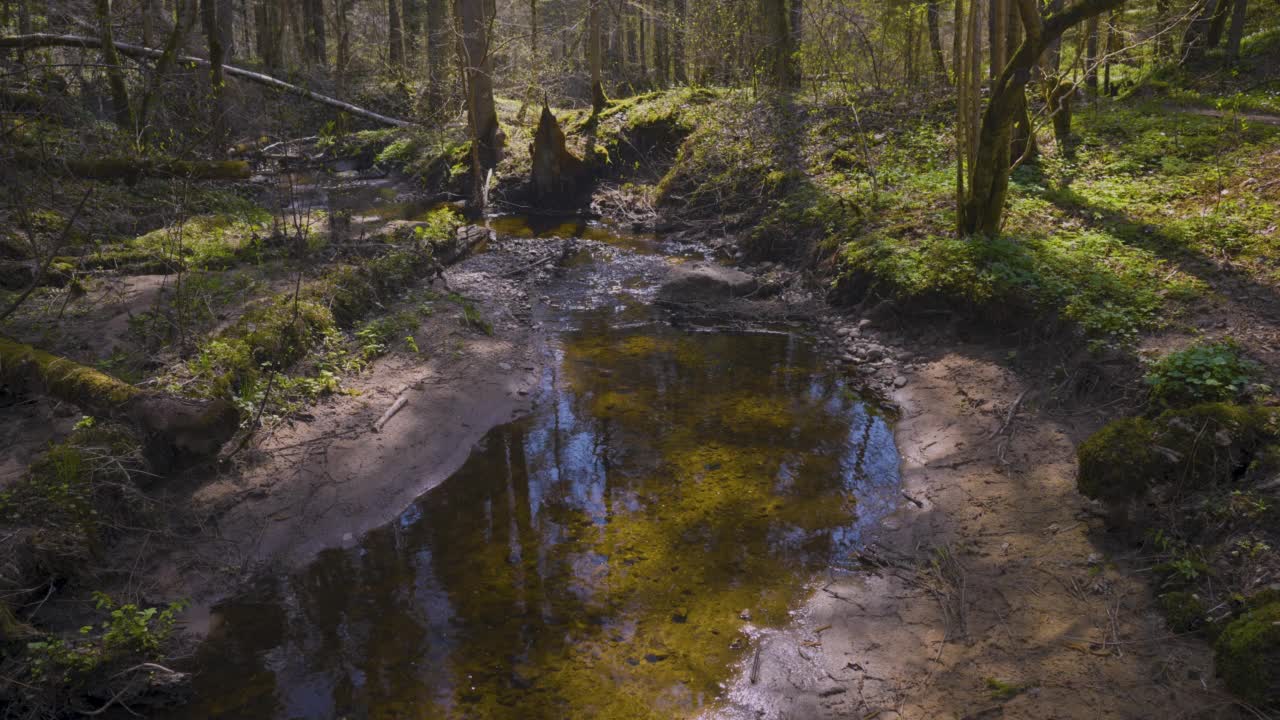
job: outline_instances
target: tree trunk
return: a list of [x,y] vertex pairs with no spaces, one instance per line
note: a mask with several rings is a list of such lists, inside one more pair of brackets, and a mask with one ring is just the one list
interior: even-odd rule
[[323,0],[302,0],[305,59],[308,65],[324,69],[327,65],[326,29]]
[[1193,8],[1191,21],[1188,25],[1183,38],[1182,54],[1184,60],[1196,59],[1202,56],[1207,42],[1207,34],[1219,0],[1198,0],[1197,5]]
[[1228,38],[1227,56],[1233,62],[1239,58],[1240,50],[1247,13],[1247,0],[1235,0],[1233,7],[1231,22]]
[[802,50],[803,34],[803,0],[790,0],[790,36],[791,68],[794,76],[792,80],[794,86],[799,88],[803,79],[802,69],[797,54]]
[[760,9],[766,45],[765,52],[765,66],[768,79],[774,86],[783,89],[794,89],[797,84],[792,36],[789,27],[789,14],[785,0],[760,0]]
[[683,85],[688,83],[686,60],[685,39],[686,35],[685,27],[687,11],[686,0],[674,0],[673,4],[674,12],[671,37],[672,53],[673,77],[676,84]]
[[1009,17],[1008,6],[1009,0],[990,0],[989,17],[989,40],[990,56],[989,79],[993,86],[1007,63],[1008,57],[1007,32],[1007,25]]
[[387,0],[388,34],[388,60],[391,67],[398,71],[403,69],[404,63],[404,39],[399,4],[399,0]]
[[1206,41],[1207,48],[1213,49],[1219,46],[1234,4],[1233,0],[1218,0],[1208,26]]
[[927,7],[927,20],[931,53],[933,57],[934,70],[937,77],[946,80],[948,76],[941,36],[940,25],[940,0],[929,0]]
[[1090,98],[1096,98],[1098,93],[1099,23],[1098,17],[1094,16],[1086,22],[1086,49],[1084,63],[1084,83]]
[[234,19],[235,15],[234,0],[216,0],[217,27],[219,34],[219,41],[223,56],[223,61],[234,57],[236,53],[234,29]]
[[457,25],[457,48],[463,75],[469,127],[472,143],[473,192],[471,200],[474,207],[484,207],[484,186],[488,172],[497,166],[501,159],[505,138],[499,126],[493,92],[493,75],[494,61],[491,50],[489,33],[496,11],[494,0],[454,0],[455,21]]
[[589,0],[589,29],[590,33],[589,56],[593,113],[599,113],[607,106],[608,101],[604,91],[602,77],[602,52],[600,15],[598,9],[598,0]]
[[667,20],[668,16],[668,0],[656,0],[656,11],[654,19],[654,56],[655,82],[658,87],[664,88],[669,85],[669,59]]
[[449,39],[452,35],[452,28],[449,23],[446,0],[426,0],[426,30],[427,60],[429,77],[428,84],[428,104],[434,113],[442,110],[446,100],[446,83],[448,76],[448,55]]
[[101,48],[110,90],[115,121],[119,127],[132,135],[137,134],[136,121],[130,101],[121,59],[113,39],[111,0],[96,0],[96,9],[98,17]]
[[201,11],[208,44],[210,91],[210,95],[213,112],[211,128],[211,139],[218,155],[225,153],[227,132],[226,127],[225,104],[223,100],[225,79],[223,70],[224,54],[222,42],[223,33],[220,27],[220,13],[216,12],[221,0],[201,0]]
[[225,400],[197,401],[148,393],[97,370],[0,336],[0,382],[30,392],[41,393],[76,406],[88,415],[124,423],[136,429],[143,440],[144,454],[152,470],[160,475],[191,462],[214,455],[238,428],[239,416],[234,406]]
[[1079,0],[1064,11],[1044,19],[1039,14],[1038,0],[1017,0],[1026,38],[1004,70],[993,88],[989,102],[983,115],[970,174],[968,193],[959,213],[959,226],[963,234],[996,234],[1000,231],[1010,172],[1009,156],[1011,131],[1020,101],[1025,103],[1025,89],[1032,71],[1049,42],[1073,26],[1119,6],[1124,0]]

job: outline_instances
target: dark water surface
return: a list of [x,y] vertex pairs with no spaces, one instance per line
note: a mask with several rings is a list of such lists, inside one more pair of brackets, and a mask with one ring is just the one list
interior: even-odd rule
[[867,527],[896,504],[898,459],[889,426],[831,370],[804,337],[788,332],[700,332],[649,322],[619,330],[615,308],[576,313],[558,341],[533,415],[490,431],[458,473],[352,548],[325,550],[310,566],[292,576],[266,578],[254,592],[218,606],[212,633],[197,657],[196,701],[182,717],[289,718],[668,718],[694,716],[712,707],[724,681],[751,644],[744,630],[785,624],[815,574],[847,557]]

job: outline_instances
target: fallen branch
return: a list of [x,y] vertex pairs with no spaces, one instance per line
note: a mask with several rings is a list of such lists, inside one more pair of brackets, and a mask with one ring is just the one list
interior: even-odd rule
[[[278,79],[271,76],[224,64],[222,68],[226,75],[240,78],[309,99],[315,102],[333,107],[353,115],[396,127],[409,127],[416,124],[407,121],[386,116]],[[102,47],[101,39],[85,36],[37,33],[0,38],[0,48],[34,49],[44,47],[64,47],[93,49]],[[160,59],[164,53],[160,50],[121,42],[113,42],[119,54],[137,58]],[[202,58],[184,55],[176,57],[178,62],[209,68],[210,62]]]
[[385,424],[401,410],[407,403],[407,399],[401,396],[382,415],[373,425],[374,432],[380,432]]

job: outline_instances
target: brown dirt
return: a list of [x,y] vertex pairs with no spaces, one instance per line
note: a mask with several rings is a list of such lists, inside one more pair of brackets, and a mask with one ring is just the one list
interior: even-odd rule
[[[1230,705],[1215,687],[1209,650],[1201,640],[1175,637],[1164,627],[1136,559],[1104,535],[1101,521],[1075,489],[1074,442],[1097,422],[1040,410],[1026,381],[992,361],[988,350],[957,348],[905,372],[906,385],[891,394],[903,413],[896,429],[906,496],[899,511],[886,518],[866,561],[879,567],[833,574],[818,587],[791,627],[759,638],[760,662],[752,683],[753,656],[727,690],[730,704],[717,718],[1089,718],[1214,717]],[[930,567],[939,547],[948,549],[961,568],[947,584]],[[1001,698],[992,683],[1018,688]]]

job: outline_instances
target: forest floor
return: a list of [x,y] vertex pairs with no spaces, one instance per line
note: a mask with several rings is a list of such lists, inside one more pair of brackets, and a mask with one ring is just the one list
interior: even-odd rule
[[[942,115],[875,110],[852,123],[844,107],[791,108],[698,89],[619,102],[597,129],[570,112],[565,123],[580,148],[588,131],[641,177],[597,196],[597,207],[622,222],[660,227],[722,249],[719,257],[763,278],[787,264],[811,292],[832,287],[831,357],[897,405],[904,498],[853,571],[832,570],[786,628],[760,632],[712,715],[736,718],[954,718],[1233,717],[1239,710],[1215,677],[1211,649],[1198,634],[1168,630],[1151,576],[1159,557],[1151,545],[1107,533],[1100,510],[1076,491],[1076,446],[1110,419],[1142,409],[1141,360],[1208,340],[1233,339],[1273,384],[1280,376],[1280,277],[1276,273],[1280,146],[1274,114],[1184,105],[1185,97],[1132,101],[1079,113],[1082,144],[1074,158],[1053,152],[1015,177],[1008,238],[953,240],[947,220],[952,192]],[[245,449],[207,474],[191,474],[153,493],[167,519],[140,532],[116,527],[100,574],[126,598],[149,602],[181,596],[197,600],[190,629],[199,635],[208,606],[260,572],[287,573],[323,548],[346,547],[453,473],[487,430],[524,412],[546,362],[546,333],[533,318],[565,240],[506,238],[445,271],[449,287],[417,280],[347,328],[340,383],[331,385],[328,366],[287,374],[291,389]],[[160,318],[169,275],[95,276],[61,322],[71,290],[48,288],[6,327],[14,336],[136,380],[213,393],[211,375],[192,358],[222,362],[213,345],[254,302],[289,295],[292,277],[274,256],[245,268],[222,269],[228,254],[213,245],[195,248],[197,308],[186,308],[194,343],[157,360],[146,323]],[[53,402],[23,400],[0,416],[0,436],[11,450],[0,463],[0,490],[16,482],[45,447],[73,433],[78,414]],[[439,153],[378,131],[382,155],[422,171]],[[232,202],[237,222],[261,230],[262,219]],[[522,178],[527,161],[514,152],[504,174]],[[401,399],[402,407],[378,432],[371,426]],[[306,235],[324,248],[324,231]]]

